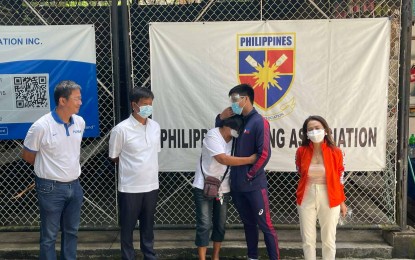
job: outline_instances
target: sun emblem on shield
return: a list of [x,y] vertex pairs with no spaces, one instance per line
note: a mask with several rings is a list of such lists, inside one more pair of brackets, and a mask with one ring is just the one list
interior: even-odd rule
[[271,109],[284,99],[284,98],[289,91],[293,81],[294,76],[295,54],[294,45],[287,48],[275,47],[261,46],[238,48],[238,75],[240,83],[246,83],[253,86],[255,94],[255,105],[265,112]]

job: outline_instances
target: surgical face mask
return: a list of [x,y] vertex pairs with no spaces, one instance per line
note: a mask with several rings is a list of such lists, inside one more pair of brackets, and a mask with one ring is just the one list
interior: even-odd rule
[[148,105],[144,106],[140,106],[139,108],[139,112],[136,113],[143,118],[147,118],[148,117],[152,114],[153,110],[152,106],[151,105]]
[[324,129],[317,129],[309,131],[307,133],[308,138],[314,143],[319,143],[323,141],[325,134],[325,133]]
[[234,113],[238,115],[241,115],[243,108],[240,107],[238,102],[234,102],[234,104],[233,102],[231,106],[233,113]]
[[237,138],[238,138],[239,134],[238,131],[237,131],[233,129],[231,129],[230,133],[232,137]]

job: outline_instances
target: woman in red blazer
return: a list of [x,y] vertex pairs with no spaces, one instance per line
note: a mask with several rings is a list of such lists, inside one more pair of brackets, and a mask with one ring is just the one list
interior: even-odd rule
[[302,239],[304,258],[310,260],[316,259],[316,222],[318,218],[321,230],[322,250],[322,256],[324,260],[334,260],[336,251],[335,239],[336,235],[336,228],[341,211],[342,217],[346,216],[347,210],[345,203],[345,198],[343,182],[344,167],[343,162],[343,153],[335,144],[331,134],[330,129],[325,119],[320,116],[310,116],[305,121],[302,128],[304,134],[302,138],[302,145],[297,149],[296,156],[296,165],[300,178],[296,193],[297,197],[297,205],[300,221],[300,228]]

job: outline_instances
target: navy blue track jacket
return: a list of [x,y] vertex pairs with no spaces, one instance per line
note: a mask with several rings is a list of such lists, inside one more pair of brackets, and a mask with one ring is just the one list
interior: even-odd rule
[[[237,192],[245,192],[257,190],[264,188],[267,188],[267,180],[264,168],[268,162],[271,156],[270,137],[270,129],[269,122],[258,113],[254,108],[248,115],[243,117],[244,121],[244,128],[241,132],[236,140],[236,143],[234,156],[239,157],[248,157],[255,153],[257,154],[257,161],[253,164],[237,166],[231,166],[230,179],[231,190]],[[216,118],[216,127],[221,127],[223,123],[218,114]]]

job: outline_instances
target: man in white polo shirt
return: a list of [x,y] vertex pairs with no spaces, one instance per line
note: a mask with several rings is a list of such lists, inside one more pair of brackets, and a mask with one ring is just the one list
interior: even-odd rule
[[133,111],[129,118],[121,122],[116,126],[112,130],[109,143],[109,156],[111,160],[118,164],[119,170],[118,183],[120,214],[121,236],[121,246],[122,260],[126,259],[130,260],[135,259],[135,254],[133,244],[133,232],[137,222],[139,219],[140,231],[140,247],[145,259],[156,259],[156,255],[153,248],[154,242],[154,234],[153,230],[159,186],[158,175],[158,152],[160,152],[160,128],[159,124],[148,117],[152,114],[152,104],[154,97],[153,93],[149,89],[138,87],[132,89],[129,97]]
[[53,111],[41,117],[29,129],[25,139],[22,154],[23,159],[34,166],[36,189],[40,214],[40,254],[39,259],[56,259],[55,243],[59,229],[61,229],[61,250],[60,259],[76,259],[77,243],[77,236],[80,220],[80,215],[83,198],[83,191],[78,179],[81,173],[80,162],[80,148],[85,126],[85,122],[82,117],[75,115],[79,110],[82,104],[81,93],[81,87],[73,81],[62,81],[55,87],[54,96],[56,107]]

